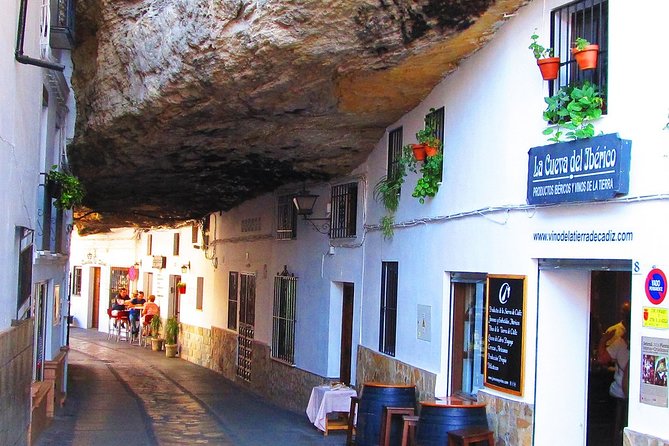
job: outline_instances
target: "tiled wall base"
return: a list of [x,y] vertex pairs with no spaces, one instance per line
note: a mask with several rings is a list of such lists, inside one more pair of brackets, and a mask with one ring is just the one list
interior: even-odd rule
[[533,405],[526,403],[507,399],[480,391],[478,394],[478,400],[485,403],[488,419],[489,428],[495,432],[496,446],[532,446],[532,441],[533,421],[534,413]]

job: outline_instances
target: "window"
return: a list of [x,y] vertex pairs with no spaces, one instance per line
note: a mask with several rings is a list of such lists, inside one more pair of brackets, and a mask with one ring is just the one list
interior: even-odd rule
[[398,268],[398,262],[382,262],[380,317],[379,350],[384,353],[395,357],[396,337],[397,311]]
[[191,228],[191,234],[192,242],[193,244],[197,244],[198,240],[198,227],[197,225],[193,225]]
[[148,234],[146,240],[146,255],[152,255],[152,235],[150,234]]
[[72,279],[73,283],[72,290],[72,294],[77,295],[81,295],[82,281],[82,267],[78,266],[75,266],[73,270],[73,275]]
[[178,256],[180,252],[180,235],[178,232],[173,234],[173,254],[174,256]]
[[238,272],[229,272],[228,310],[228,322],[227,327],[231,330],[237,330],[238,299]]
[[292,201],[292,196],[286,195],[278,197],[277,203],[277,229],[276,240],[288,240],[296,238],[296,231],[297,211]]
[[204,278],[202,277],[197,277],[196,299],[196,309],[198,310],[202,310],[203,306],[203,284]]
[[[557,81],[551,81],[549,87],[551,94],[555,94],[560,87],[587,80],[597,85],[602,96],[606,98],[606,92],[608,64],[608,0],[578,0],[551,11],[551,46],[556,57],[560,57],[562,65]],[[585,38],[591,43],[599,45],[599,54],[597,67],[593,70],[580,71],[571,53],[571,48],[577,37]]]
[[34,231],[25,227],[16,227],[17,233],[19,240],[18,269],[18,280],[17,311],[16,318],[20,320],[31,318],[31,308],[33,303],[31,298],[32,294],[32,275],[34,240]]
[[296,292],[297,278],[289,276],[275,276],[274,289],[273,321],[272,342],[272,357],[294,364],[295,326]]
[[349,183],[332,187],[331,196],[331,210],[330,233],[330,238],[336,238],[355,237],[356,233],[357,195],[358,186],[357,183]]
[[451,355],[452,359],[451,370],[451,394],[462,394],[474,396],[483,386],[484,374],[484,343],[486,338],[485,329],[485,275],[481,273],[480,277],[454,277],[452,283],[452,332]]
[[[438,138],[442,143],[442,152],[444,149],[445,119],[444,106],[438,109],[433,109],[426,115],[425,120],[426,124],[430,126],[434,129],[434,136]],[[443,170],[443,159],[442,161],[442,169],[440,169],[440,177]]]
[[389,179],[396,179],[399,175],[399,163],[402,156],[403,132],[403,128],[400,127],[389,132],[388,139],[388,154],[387,177]]

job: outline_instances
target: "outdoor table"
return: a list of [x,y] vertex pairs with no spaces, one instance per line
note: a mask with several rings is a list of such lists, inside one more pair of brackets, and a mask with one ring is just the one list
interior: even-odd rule
[[331,430],[347,429],[349,423],[335,423],[328,420],[328,414],[333,413],[344,413],[349,414],[351,397],[357,396],[357,391],[343,385],[331,386],[330,384],[313,387],[306,412],[309,419],[314,425],[326,435]]

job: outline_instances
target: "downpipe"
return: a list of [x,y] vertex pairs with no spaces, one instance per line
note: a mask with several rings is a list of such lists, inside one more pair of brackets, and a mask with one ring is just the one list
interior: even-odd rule
[[17,34],[17,40],[15,54],[15,58],[19,63],[26,64],[63,72],[65,68],[64,65],[51,62],[46,60],[34,58],[24,55],[23,51],[25,32],[27,9],[27,0],[21,0],[19,12],[19,18]]

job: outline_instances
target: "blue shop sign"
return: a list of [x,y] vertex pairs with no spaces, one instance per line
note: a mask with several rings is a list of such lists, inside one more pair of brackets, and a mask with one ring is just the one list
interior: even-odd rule
[[631,150],[631,141],[619,138],[617,134],[608,134],[587,139],[583,139],[531,148],[529,152],[527,199],[528,204],[546,204],[605,200],[628,193]]

